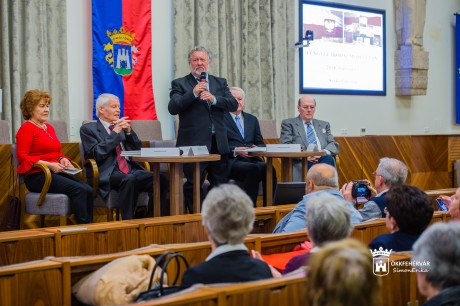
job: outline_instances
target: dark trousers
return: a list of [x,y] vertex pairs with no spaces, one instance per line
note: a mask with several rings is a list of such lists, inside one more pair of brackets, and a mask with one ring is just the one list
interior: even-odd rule
[[[67,195],[70,200],[70,205],[77,223],[82,224],[87,223],[91,223],[93,218],[93,202],[92,187],[73,176],[61,173],[51,173],[52,178],[49,193],[58,193]],[[45,181],[45,176],[43,172],[40,172],[29,175],[25,177],[25,183],[28,190],[32,192],[41,192]]]
[[[241,183],[240,187],[246,192],[253,202],[254,206],[256,206],[259,187],[259,182],[262,181],[263,187],[264,202],[266,202],[266,163],[258,158],[237,158],[233,163],[229,172],[229,178],[237,181]],[[277,182],[276,171],[273,168],[273,192],[275,191]]]
[[[153,216],[153,173],[145,170],[133,169],[127,174],[120,172],[116,167],[110,178],[110,187],[118,192],[118,199],[120,203],[122,219],[125,220],[134,219],[134,211],[136,207],[138,198],[140,192],[149,192],[149,202],[147,216],[150,212]],[[164,208],[167,212],[167,207],[164,207],[166,200],[166,193],[168,184],[166,177],[160,174],[160,190],[162,197],[162,213]]]
[[[207,178],[210,183],[211,187],[220,185],[228,182],[227,157],[224,153],[219,161],[211,162],[206,162],[200,163],[200,175],[201,181],[199,185],[202,186],[204,179],[204,171],[207,170]],[[184,194],[185,202],[190,213],[193,213],[193,164],[184,164],[183,168],[184,174],[187,180],[184,186]],[[215,136],[213,136],[212,144],[210,152],[212,154],[220,154],[217,149],[217,145],[215,140]],[[202,200],[202,188],[200,187],[200,197]]]

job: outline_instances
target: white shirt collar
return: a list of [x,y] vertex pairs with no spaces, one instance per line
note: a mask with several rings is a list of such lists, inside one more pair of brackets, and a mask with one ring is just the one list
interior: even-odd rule
[[109,135],[111,132],[109,128],[112,124],[101,119],[99,119],[103,126],[106,130],[108,133]]
[[375,196],[377,197],[381,196],[381,195],[389,190],[390,189],[386,189],[384,190]]

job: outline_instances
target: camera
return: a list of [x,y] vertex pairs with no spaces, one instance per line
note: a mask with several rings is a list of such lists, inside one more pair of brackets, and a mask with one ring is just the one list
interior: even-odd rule
[[367,198],[371,196],[371,190],[368,189],[369,183],[365,181],[359,180],[353,182],[352,192],[352,196],[355,198],[360,197],[365,197]]

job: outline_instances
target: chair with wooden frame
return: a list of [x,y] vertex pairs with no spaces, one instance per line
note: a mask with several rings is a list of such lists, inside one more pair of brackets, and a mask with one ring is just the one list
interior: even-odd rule
[[[44,226],[45,216],[48,215],[59,216],[60,226],[67,225],[67,218],[71,213],[70,199],[67,195],[58,193],[47,193],[51,184],[52,178],[50,169],[45,164],[37,163],[33,166],[39,168],[45,173],[45,183],[40,193],[32,192],[27,192],[24,180],[24,176],[19,174],[17,175],[19,183],[19,198],[21,202],[21,218],[20,222],[21,230],[24,226],[25,213],[40,216],[40,227]],[[16,150],[16,145],[12,144],[12,155],[15,167],[16,171],[19,164],[17,159]],[[76,168],[80,169],[79,165],[72,161],[72,165]],[[81,171],[80,173],[75,175],[82,180],[83,177]]]

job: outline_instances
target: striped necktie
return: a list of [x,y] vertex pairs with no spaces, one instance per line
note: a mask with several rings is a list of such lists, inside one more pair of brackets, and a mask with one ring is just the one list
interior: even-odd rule
[[317,143],[314,131],[313,130],[311,122],[307,122],[306,125],[306,131],[308,144],[317,144]]

